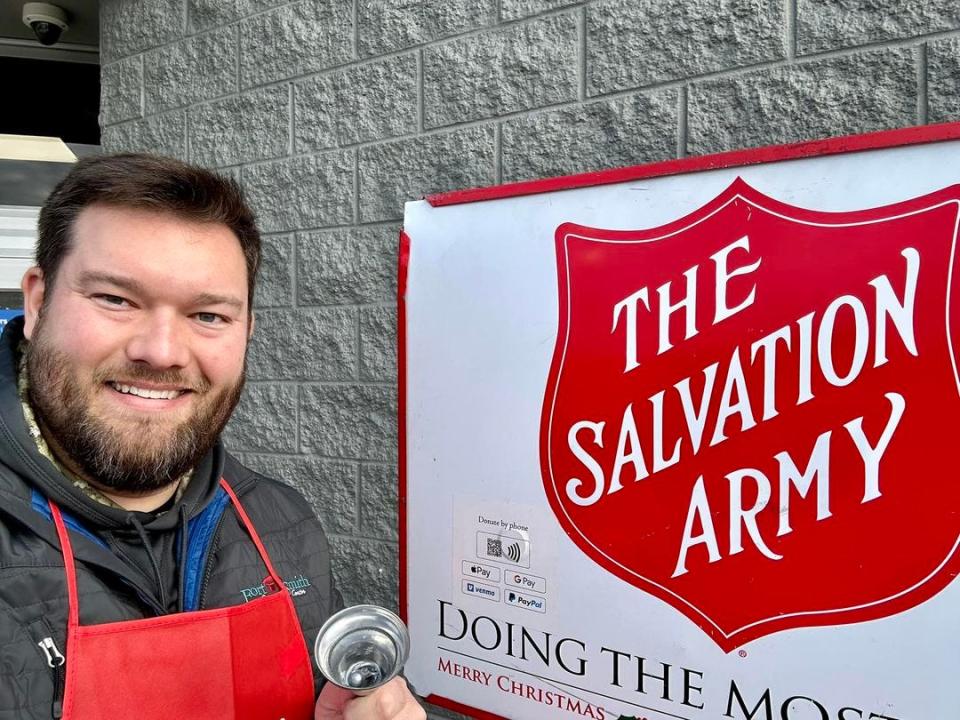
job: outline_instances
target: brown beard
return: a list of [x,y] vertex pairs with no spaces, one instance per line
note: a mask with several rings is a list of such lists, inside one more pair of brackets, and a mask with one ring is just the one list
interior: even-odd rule
[[[194,467],[213,446],[240,399],[245,381],[246,359],[241,376],[235,384],[211,395],[209,381],[191,382],[177,371],[155,371],[137,364],[95,371],[89,389],[84,389],[72,373],[70,356],[46,344],[40,321],[26,350],[30,403],[43,432],[76,469],[96,486],[138,496],[168,486]],[[122,427],[94,414],[92,407],[93,393],[114,391],[103,385],[109,379],[142,380],[188,388],[197,395],[197,405],[192,415],[168,431],[148,416],[128,420]]]

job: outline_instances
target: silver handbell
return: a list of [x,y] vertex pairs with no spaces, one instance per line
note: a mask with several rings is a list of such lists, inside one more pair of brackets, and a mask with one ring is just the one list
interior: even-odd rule
[[357,605],[342,610],[330,617],[319,630],[314,647],[314,656],[320,671],[329,681],[358,695],[367,695],[395,677],[401,672],[409,653],[409,633],[403,621],[389,610],[375,605]]

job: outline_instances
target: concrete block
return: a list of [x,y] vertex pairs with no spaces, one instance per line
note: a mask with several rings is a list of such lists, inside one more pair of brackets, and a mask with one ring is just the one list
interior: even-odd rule
[[932,123],[960,120],[960,39],[955,37],[930,43],[928,51],[928,121]]
[[354,201],[354,151],[337,151],[318,155],[297,157],[244,167],[243,182],[247,196],[259,219],[261,231],[276,232],[344,224],[353,221]]
[[608,0],[587,7],[587,91],[590,96],[675,80],[786,57],[783,3],[748,0],[730,0],[721,6],[710,0],[680,0],[673,2],[658,0]]
[[396,543],[335,536],[331,539],[332,565],[334,577],[347,604],[370,603],[398,611],[398,549]]
[[262,238],[261,262],[254,303],[255,308],[291,306],[293,299],[294,238],[292,234],[287,235],[269,235]]
[[282,4],[288,0],[187,0],[188,14],[188,25],[193,32],[199,31],[214,27],[220,27],[251,14]]
[[503,20],[514,20],[543,12],[549,11],[580,3],[582,0],[501,0],[501,15]]
[[248,382],[241,400],[226,428],[224,435],[228,447],[247,452],[281,452],[295,453],[297,449],[297,390],[295,386]]
[[240,70],[242,87],[248,87],[315,72],[350,61],[353,57],[353,0],[303,0],[245,20],[240,23]]
[[397,456],[397,432],[396,387],[383,385],[341,384],[303,385],[300,390],[300,451],[332,458],[394,462]]
[[768,70],[691,85],[688,102],[688,148],[691,153],[704,153],[870,131],[912,125],[916,120],[918,90],[913,50],[909,48],[891,48]]
[[183,0],[103,0],[99,5],[100,43],[101,62],[106,64],[183,37],[185,30],[185,17]]
[[186,113],[181,110],[131,121],[103,128],[101,135],[101,146],[105,152],[132,152],[145,151],[169,156],[184,160],[187,160],[186,139]]
[[358,0],[358,52],[361,57],[380,55],[497,23],[497,0]]
[[190,145],[191,157],[194,162],[211,166],[228,165],[265,159],[287,154],[289,147],[289,124],[290,112],[289,89],[284,86],[275,86],[248,92],[191,108]]
[[632,96],[528,115],[504,122],[502,128],[502,170],[504,182],[584,172],[672,158],[676,155],[678,140],[678,91],[674,89],[638,93]]
[[354,380],[357,372],[357,311],[351,307],[298,310],[262,310],[257,313],[255,327],[248,354],[248,373],[251,380]]
[[284,482],[300,491],[321,520],[327,534],[356,533],[358,526],[358,464],[354,462],[324,460],[302,455],[246,454],[242,461],[250,468],[264,475]]
[[360,515],[359,530],[362,535],[378,539],[394,541],[398,541],[398,481],[397,466],[393,464],[360,464],[360,490],[359,499]]
[[424,50],[424,123],[426,127],[436,127],[490,117],[576,99],[579,85],[578,30],[576,16],[568,14],[547,17],[534,21],[451,41]]
[[232,167],[224,167],[216,168],[215,172],[223,177],[227,177],[233,180],[238,184],[242,184],[242,174],[240,166],[234,166]]
[[417,65],[415,56],[410,54],[312,78],[294,85],[296,152],[308,152],[411,133],[417,131]]
[[177,107],[205,101],[237,91],[237,30],[235,26],[227,26],[145,54],[145,100],[146,112],[153,113]]
[[397,315],[396,306],[361,308],[359,312],[360,332],[360,353],[359,376],[361,380],[396,382],[397,378],[397,351],[396,347]]
[[394,226],[367,227],[303,234],[298,237],[297,289],[299,305],[328,305],[359,304],[394,301],[396,296],[398,228]]
[[396,141],[362,148],[359,155],[360,195],[360,217],[363,222],[402,218],[404,202],[417,199],[428,193],[492,184],[495,179],[494,165],[495,161],[494,129],[490,127],[476,127],[443,134]]
[[141,117],[143,113],[142,103],[143,83],[143,65],[141,56],[122,60],[101,67],[100,113],[99,120],[101,126],[110,125],[127,120]]
[[960,27],[960,13],[954,0],[924,0],[920,2],[905,0],[797,0],[797,16],[796,29],[798,54],[807,54],[841,48],[913,37]]

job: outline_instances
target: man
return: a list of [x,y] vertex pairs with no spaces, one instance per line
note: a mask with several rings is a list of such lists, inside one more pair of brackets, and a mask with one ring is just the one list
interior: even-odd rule
[[327,683],[313,704],[323,679],[314,676],[308,650],[322,622],[342,604],[330,574],[328,546],[321,527],[302,498],[290,488],[244,468],[225,451],[218,437],[239,399],[244,382],[246,349],[254,323],[251,307],[260,255],[260,234],[236,184],[199,168],[142,154],[82,159],[52,193],[40,214],[36,265],[23,276],[24,318],[9,322],[0,342],[0,718],[198,718],[412,720],[425,716],[400,678],[362,699]]

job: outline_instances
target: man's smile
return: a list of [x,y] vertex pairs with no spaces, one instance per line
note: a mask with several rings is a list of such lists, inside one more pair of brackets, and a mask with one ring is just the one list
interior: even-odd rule
[[167,412],[187,408],[195,402],[194,397],[199,397],[198,392],[193,387],[167,383],[153,383],[142,380],[109,380],[103,383],[114,403],[129,410],[152,413],[159,412]]
[[191,391],[184,389],[170,389],[152,388],[125,384],[112,381],[107,383],[115,390],[120,393],[133,395],[142,398],[157,400],[171,400]]

